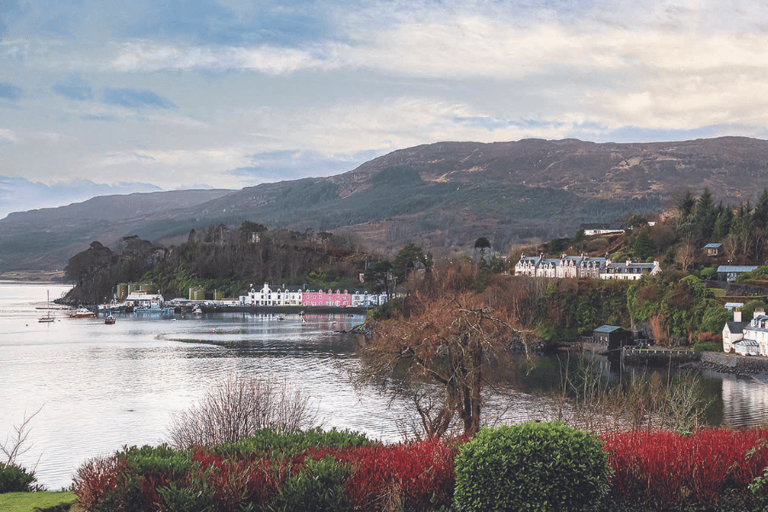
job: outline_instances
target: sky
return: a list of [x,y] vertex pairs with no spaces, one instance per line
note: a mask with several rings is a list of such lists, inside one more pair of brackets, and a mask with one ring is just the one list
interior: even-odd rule
[[534,138],[624,142],[680,140],[731,135],[768,137],[768,0],[520,0],[341,0],[337,1],[145,0],[0,0],[0,219],[10,212],[66,204],[103,194],[196,188],[242,188],[260,183],[339,174],[396,149],[446,140],[491,142]]

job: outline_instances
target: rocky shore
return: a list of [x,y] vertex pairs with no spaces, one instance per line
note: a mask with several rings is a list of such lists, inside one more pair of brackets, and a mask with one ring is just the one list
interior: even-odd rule
[[658,349],[640,350],[626,349],[623,360],[627,364],[661,367],[671,366],[677,368],[705,369],[728,374],[749,376],[750,375],[768,375],[768,358],[753,356],[746,356],[716,352],[696,352],[684,350],[674,350]]

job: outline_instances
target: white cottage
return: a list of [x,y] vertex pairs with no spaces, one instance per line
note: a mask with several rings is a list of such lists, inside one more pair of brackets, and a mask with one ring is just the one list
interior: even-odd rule
[[[733,311],[734,317],[732,322],[728,322],[724,325],[722,333],[723,347],[724,352],[729,353],[738,349],[734,345],[743,339],[744,335],[744,328],[750,323],[742,321],[742,311]],[[741,344],[740,349],[744,349],[745,345]]]

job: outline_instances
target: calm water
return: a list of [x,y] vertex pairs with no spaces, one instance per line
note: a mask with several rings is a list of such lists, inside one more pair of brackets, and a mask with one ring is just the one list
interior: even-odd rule
[[89,457],[111,453],[125,445],[156,444],[165,441],[172,414],[187,407],[200,398],[211,384],[229,375],[272,374],[298,383],[311,397],[323,426],[354,429],[383,440],[399,440],[395,412],[387,410],[387,400],[372,391],[356,392],[349,379],[348,370],[357,363],[352,340],[334,331],[345,330],[362,321],[362,316],[330,315],[288,315],[281,322],[271,315],[225,314],[171,319],[137,318],[132,315],[119,316],[116,325],[105,325],[102,319],[69,319],[59,310],[57,321],[51,324],[36,322],[45,312],[34,307],[45,307],[47,289],[53,299],[68,291],[65,286],[0,283],[0,441],[27,415],[43,407],[31,423],[32,448],[21,461],[31,467],[40,457],[37,472],[39,482],[53,489],[68,485],[75,469]]
[[[215,382],[230,375],[270,374],[298,383],[312,398],[312,404],[325,427],[349,428],[386,441],[401,440],[396,419],[404,414],[404,405],[397,403],[388,408],[388,401],[371,389],[356,390],[348,379],[349,370],[358,367],[353,338],[338,333],[364,320],[361,316],[331,315],[288,315],[281,321],[272,315],[225,314],[169,319],[118,316],[116,325],[105,325],[102,319],[69,319],[59,310],[54,324],[37,323],[37,318],[45,315],[46,293],[49,289],[52,300],[69,289],[60,285],[0,283],[0,442],[29,414],[43,407],[30,424],[31,449],[20,461],[28,468],[37,463],[38,482],[53,490],[69,485],[76,467],[93,456],[110,454],[124,445],[158,444],[165,441],[172,414],[191,406]],[[711,373],[703,375],[702,385],[714,403],[712,420],[739,426],[764,422],[768,416],[768,386],[756,381]],[[511,423],[536,416],[538,408],[528,396],[519,394],[519,400],[503,420]]]

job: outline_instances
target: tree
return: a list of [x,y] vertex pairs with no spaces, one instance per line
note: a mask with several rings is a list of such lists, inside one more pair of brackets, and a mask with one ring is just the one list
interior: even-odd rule
[[415,403],[428,437],[440,437],[446,432],[457,415],[466,435],[474,435],[481,427],[482,390],[488,383],[487,369],[490,364],[509,354],[508,346],[513,337],[524,337],[524,332],[512,326],[503,311],[489,309],[482,296],[465,290],[452,295],[444,293],[433,294],[419,290],[404,301],[403,308],[389,319],[375,324],[370,342],[363,349],[363,367],[361,379],[367,382],[382,382],[396,375],[405,375],[408,382],[425,383],[432,392],[429,398]]
[[634,257],[640,260],[646,260],[647,258],[655,255],[656,249],[655,244],[650,237],[647,229],[643,229],[637,236],[633,245],[633,251]]
[[695,210],[694,221],[698,234],[704,239],[709,239],[712,235],[717,215],[712,195],[706,187],[696,203]]
[[390,292],[389,285],[390,277],[393,267],[392,263],[388,260],[381,260],[365,270],[364,275],[365,283],[368,283],[370,287],[368,290],[374,293],[380,293],[384,290],[389,298]]
[[408,277],[409,272],[416,269],[420,264],[427,272],[431,269],[433,262],[433,258],[431,253],[424,253],[421,247],[416,246],[412,243],[403,248],[397,255],[392,265],[393,276],[396,277],[398,282],[404,283]]
[[685,273],[694,261],[695,253],[692,240],[690,236],[687,236],[682,242],[677,251],[677,260],[681,267],[681,270]]

